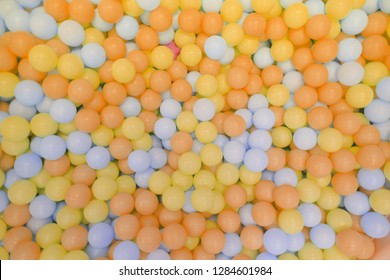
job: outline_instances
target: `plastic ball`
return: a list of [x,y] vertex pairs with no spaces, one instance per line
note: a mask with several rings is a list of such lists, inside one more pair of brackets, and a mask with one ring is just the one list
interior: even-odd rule
[[57,34],[58,29],[57,24],[54,18],[46,13],[41,13],[43,14],[37,14],[31,15],[31,17],[29,23],[32,34],[33,34],[38,38],[44,40],[48,40],[54,38]]
[[50,160],[56,160],[63,156],[65,154],[66,150],[66,144],[64,140],[60,137],[55,135],[51,135],[42,139],[41,145],[40,154],[43,158]]
[[235,233],[226,233],[225,236],[226,239],[224,248],[223,248],[222,252],[225,256],[232,257],[236,256],[237,255],[241,252],[243,246],[242,245],[241,240],[239,235]]
[[353,86],[359,84],[363,78],[364,74],[364,69],[359,63],[352,61],[348,61],[350,62],[346,62],[340,66],[337,70],[337,77],[340,82],[344,85],[349,86]]
[[361,42],[357,39],[353,38],[347,38],[340,41],[338,46],[338,50],[337,59],[341,61],[341,62],[345,62],[354,61],[359,58],[362,52],[362,46]]
[[30,31],[29,23],[30,19],[30,14],[24,10],[22,9],[13,9],[4,17],[4,21],[6,25],[8,30],[12,32],[24,30],[22,31]]
[[341,20],[341,28],[344,33],[348,35],[355,35],[361,33],[366,27],[368,23],[368,17],[366,13],[362,10],[355,9],[351,11],[350,12],[345,18]]
[[139,29],[139,25],[136,19],[130,16],[124,16],[117,22],[115,27],[118,34],[122,39],[127,40],[132,40],[136,37],[136,33],[137,33]]
[[83,132],[77,131],[73,131],[75,132],[70,133],[67,138],[66,141],[67,149],[71,152],[75,154],[79,154],[79,155],[87,153],[88,151],[92,146],[92,140],[89,134]]
[[23,118],[19,116],[11,116],[7,117],[1,122],[0,127],[0,132],[3,138],[4,139],[8,139],[11,141],[20,141],[26,138],[30,132],[30,126],[28,122]]
[[97,146],[93,147],[87,152],[86,157],[86,161],[88,165],[89,166],[94,169],[102,169],[106,167],[109,164],[110,160],[110,155],[109,151],[105,148],[100,146]]
[[136,73],[134,64],[129,60],[125,58],[121,58],[117,60],[116,60],[112,66],[112,75],[114,79],[118,82],[123,83],[127,83],[131,82],[134,78]]
[[280,185],[287,184],[292,186],[296,186],[298,183],[298,178],[296,173],[290,168],[283,168],[275,172],[274,177],[274,181],[277,186],[282,186]]
[[109,224],[105,223],[97,223],[92,226],[89,230],[88,235],[88,241],[91,246],[97,248],[105,248],[109,246],[113,240],[114,236],[114,231],[112,227]]
[[247,169],[252,172],[260,172],[264,170],[267,167],[268,163],[268,157],[264,150],[260,149],[253,148],[248,150],[245,154],[244,159],[244,165],[245,163]]
[[224,145],[223,149],[224,159],[228,162],[233,164],[237,164],[243,161],[245,152],[245,146],[240,143],[236,141],[230,141]]
[[199,212],[208,211],[213,207],[215,196],[212,190],[208,189],[209,188],[201,187],[203,188],[198,188],[193,191],[190,198],[191,204],[196,211],[201,211]]
[[386,102],[390,102],[390,92],[388,89],[387,85],[390,84],[390,78],[382,78],[384,79],[380,80],[376,87],[376,93],[379,99],[380,99]]
[[308,20],[309,14],[308,8],[302,3],[294,3],[286,8],[284,15],[284,22],[285,20],[287,26],[291,28],[299,28],[303,26],[306,22]]
[[360,223],[363,230],[369,237],[376,238],[382,238],[386,236],[387,236],[390,231],[390,225],[388,220],[382,215],[378,213],[374,212],[368,212],[362,216]]
[[151,161],[149,154],[145,151],[141,150],[136,150],[132,152],[131,152],[128,158],[128,162],[129,168],[136,172],[143,172],[147,170],[149,168]]
[[251,132],[248,138],[248,143],[251,148],[259,148],[265,151],[269,149],[271,147],[272,143],[272,138],[269,132],[265,130],[253,130],[255,131]]
[[317,136],[316,132],[312,129],[311,128],[303,127],[304,128],[300,128],[294,132],[293,139],[293,141],[296,147],[302,150],[309,150],[313,148],[314,148],[317,143]]
[[216,111],[216,108],[213,102],[209,99],[205,98],[201,98],[196,101],[193,108],[193,112],[196,118],[201,121],[207,121],[211,120],[214,116]]
[[30,178],[35,176],[41,171],[42,167],[42,161],[40,157],[37,155],[32,153],[30,154],[24,154],[20,156],[15,160],[14,167],[15,171],[20,177],[25,178]]
[[311,229],[310,232],[310,238],[314,245],[322,249],[328,249],[332,247],[335,244],[336,240],[336,234],[333,229],[329,226],[325,224],[319,224]]
[[254,60],[255,65],[261,69],[263,69],[273,64],[274,63],[274,59],[271,53],[271,48],[267,47],[260,47],[256,52],[253,57],[253,62]]
[[282,254],[287,251],[288,243],[288,236],[285,232],[278,228],[274,228],[267,230],[264,234],[263,240],[264,244],[264,248],[270,253],[274,255],[278,255]]
[[58,28],[58,33],[60,40],[70,47],[75,47],[81,45],[85,38],[85,34],[84,29],[79,23],[73,20],[66,20],[61,23]]
[[225,54],[227,50],[227,44],[224,38],[220,36],[216,35],[213,35],[206,39],[204,47],[205,52],[208,57],[212,59],[217,60],[221,59]]
[[269,109],[265,108],[260,108],[256,110],[253,115],[253,121],[252,119],[254,126],[258,129],[262,129],[266,130],[272,128],[275,122],[275,116],[273,112]]
[[113,259],[116,260],[138,260],[140,256],[140,250],[136,244],[134,242],[130,241],[121,241],[115,248],[113,254]]
[[83,62],[87,67],[94,68],[98,68],[103,65],[106,60],[106,55],[105,51],[102,46],[96,43],[89,43],[85,45],[84,45],[81,50],[81,57],[83,61]]
[[369,105],[364,108],[364,114],[368,120],[369,120],[374,123],[377,123],[384,122],[390,119],[390,104],[387,102],[383,101],[379,99],[374,99]]
[[66,99],[58,99],[53,102],[49,112],[52,119],[59,123],[68,123],[72,121],[75,118],[76,114],[76,108],[74,104],[70,101]]
[[316,204],[308,203],[302,203],[302,204],[298,206],[298,210],[301,214],[303,218],[304,222],[304,226],[309,227],[313,227],[317,225],[321,222],[322,216],[321,210],[320,209]]
[[371,191],[373,191],[379,189],[385,184],[385,179],[386,181],[383,171],[380,169],[372,169],[374,170],[366,169],[363,168],[358,171],[357,176],[358,181],[360,186],[365,189]]

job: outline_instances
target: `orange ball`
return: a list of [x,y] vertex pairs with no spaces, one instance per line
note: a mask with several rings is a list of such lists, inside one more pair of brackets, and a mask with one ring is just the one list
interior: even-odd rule
[[113,105],[118,105],[122,104],[125,100],[127,96],[126,87],[121,84],[117,82],[112,82],[104,84],[102,93],[103,93],[104,98],[107,103]]
[[180,102],[184,102],[188,100],[192,95],[192,88],[190,84],[186,80],[182,79],[178,79],[173,82],[170,89],[172,97],[176,100]]
[[192,252],[193,254],[193,259],[196,260],[215,260],[215,254],[212,254],[207,252],[203,245],[198,245],[195,249],[194,248]]
[[191,150],[193,142],[193,140],[191,136],[188,132],[182,131],[178,131],[180,132],[176,132],[172,137],[170,141],[171,146],[173,151],[179,154],[181,154]]
[[324,63],[332,61],[336,58],[338,51],[338,44],[336,40],[328,38],[324,38],[319,40],[315,43],[314,44],[311,49],[313,54],[313,57],[317,62]]
[[31,217],[28,204],[24,205],[18,205],[11,203],[5,208],[5,209],[3,213],[3,218],[7,225],[11,227],[15,227],[25,225]]
[[39,260],[39,255],[40,257],[41,250],[38,244],[32,241],[26,241],[19,243],[11,253],[10,255],[10,259],[13,260]]
[[223,27],[224,22],[222,17],[219,13],[215,12],[209,12],[204,14],[202,21],[201,26],[202,29],[205,34],[211,36],[211,35],[215,35],[221,32]]
[[23,58],[25,59],[21,59],[18,65],[18,73],[22,80],[33,80],[38,82],[42,82],[42,81],[47,75],[47,73],[42,72],[38,71],[32,67],[27,58]]
[[31,34],[25,31],[17,31],[11,33],[10,41],[9,45],[10,51],[18,57],[25,58],[27,57],[29,52],[31,48],[37,44],[38,42],[37,38],[35,37]]
[[120,160],[127,159],[129,155],[132,150],[132,146],[131,141],[123,137],[116,137],[110,142],[109,149],[111,156],[112,156],[116,159]]
[[125,192],[119,192],[112,197],[109,203],[110,208],[111,212],[115,215],[120,216],[127,214],[129,214],[133,211],[134,207],[134,200],[133,196],[129,193]]
[[159,227],[159,222],[158,218],[154,215],[144,215],[146,216],[141,216],[139,217],[139,221],[141,225],[141,227],[150,226]]
[[306,84],[307,85],[313,87],[319,87],[323,85],[328,79],[328,71],[326,67],[324,65],[320,64],[312,64],[305,68],[305,69],[303,73],[303,78]]
[[261,38],[265,32],[267,26],[267,22],[265,18],[261,15],[257,13],[250,13],[245,19],[243,23],[243,29],[246,34],[256,37]]
[[226,78],[227,78],[227,81],[230,87],[234,89],[240,89],[244,88],[247,84],[249,80],[249,76],[248,72],[244,69],[239,67],[233,67],[228,70]]
[[224,209],[218,214],[217,219],[217,223],[219,227],[223,232],[228,233],[232,233],[237,231],[240,227],[241,223],[239,214],[233,210],[229,209]]
[[278,40],[283,38],[287,34],[288,30],[288,28],[284,21],[282,17],[277,16],[268,20],[265,32],[268,38],[272,40]]
[[313,155],[311,155],[308,159],[306,163],[306,168],[308,173],[313,176],[317,178],[322,178],[327,176],[331,174],[332,170],[332,164],[331,160],[327,157],[323,155],[317,154]]
[[252,216],[255,221],[257,225],[264,227],[272,225],[275,222],[276,218],[276,211],[274,207],[271,203],[264,201],[260,201],[256,203],[255,203],[252,209]]
[[137,73],[141,73],[145,71],[149,65],[149,61],[147,56],[146,53],[141,50],[131,50],[127,55],[127,59],[129,59],[133,63]]
[[67,93],[69,84],[68,80],[61,75],[59,74],[51,74],[53,75],[49,75],[43,80],[42,84],[42,88],[46,96],[54,99],[63,98],[67,96]]
[[97,112],[91,109],[87,109],[85,108],[78,111],[74,120],[75,125],[79,131],[90,133],[96,130],[100,125],[100,120],[101,122],[100,116]]
[[249,80],[247,84],[244,88],[248,95],[253,95],[258,93],[262,91],[263,86],[263,82],[259,74],[250,74],[249,76]]
[[260,249],[263,245],[263,232],[261,228],[255,225],[248,225],[243,228],[240,234],[240,238],[244,247],[250,250],[256,250]]
[[172,260],[192,260],[193,258],[192,253],[188,248],[184,247],[181,248],[176,250],[172,250],[170,253],[170,256]]
[[187,239],[187,233],[185,229],[182,225],[174,223],[171,223],[164,228],[162,234],[162,240],[167,248],[174,250],[182,248],[184,246]]
[[305,31],[307,35],[308,36],[312,39],[314,40],[318,40],[323,38],[327,35],[328,35],[331,30],[331,21],[327,15],[319,14],[312,16],[307,22],[305,26]]
[[135,208],[138,213],[142,215],[149,215],[154,213],[157,209],[158,204],[158,200],[156,195],[150,191],[146,190],[145,190],[135,196]]
[[337,193],[344,196],[350,195],[356,192],[359,186],[357,178],[355,172],[349,172],[347,173],[335,173],[332,177],[331,183],[332,185],[333,190]]
[[149,133],[153,131],[154,129],[154,125],[158,118],[155,112],[144,110],[146,111],[142,111],[139,115],[138,118],[142,120],[145,126],[145,132]]
[[125,57],[126,53],[126,47],[125,43],[121,38],[117,37],[109,37],[103,41],[103,47],[106,53],[107,59],[115,61],[116,60]]
[[88,232],[86,228],[80,225],[76,225],[69,228],[64,231],[61,237],[61,244],[64,248],[64,249],[69,251],[76,250],[82,250],[88,243]]
[[114,228],[115,233],[119,240],[133,240],[137,235],[140,229],[140,223],[136,216],[131,214],[127,214],[121,216],[116,220]]
[[151,89],[155,91],[160,93],[166,91],[170,88],[171,84],[171,78],[167,71],[161,70],[155,70],[151,75],[149,80]]
[[69,5],[68,1],[64,0],[47,0],[49,1],[44,1],[44,6],[45,12],[53,17],[57,22],[61,22],[69,18]]
[[273,193],[276,187],[275,183],[273,181],[267,180],[261,180],[255,185],[254,190],[254,194],[256,199],[260,201],[263,201],[271,203],[274,201]]
[[93,20],[94,16],[94,6],[90,1],[86,0],[74,0],[69,3],[69,11],[70,17],[81,24],[87,24],[91,22]]
[[209,74],[215,76],[216,76],[220,73],[221,65],[219,61],[214,60],[207,57],[204,57],[201,61],[199,65],[199,72],[202,74]]
[[286,160],[287,164],[293,169],[299,171],[303,171],[306,167],[306,162],[309,156],[309,152],[298,149],[293,149],[289,152],[288,152]]
[[281,82],[283,78],[283,73],[281,69],[275,65],[271,65],[267,67],[261,72],[261,78],[265,86],[269,87],[273,85],[281,83]]
[[318,88],[318,100],[326,105],[332,105],[337,103],[342,98],[343,94],[343,89],[341,85],[339,83],[335,82],[326,82],[325,84]]
[[362,249],[363,242],[363,238],[362,235],[358,232],[352,229],[346,229],[339,232],[336,237],[336,244],[339,249],[346,255],[351,257],[355,257],[359,255]]
[[383,59],[388,53],[388,43],[385,37],[378,35],[374,35],[364,39],[362,43],[363,48],[362,53],[362,57],[366,59],[367,60],[377,61]]
[[77,104],[82,104],[90,102],[93,98],[94,94],[94,89],[92,85],[88,80],[84,79],[75,79],[69,83],[68,90],[68,96],[70,100]]
[[98,2],[98,6],[97,6],[99,14],[102,18],[104,20],[109,23],[116,23],[122,18],[123,14],[122,2],[115,0],[102,0]]
[[[358,255],[357,254],[357,258],[361,260],[365,260],[369,259],[374,255],[376,247],[373,239],[363,234],[362,233],[363,242],[362,249]],[[384,247],[378,246],[378,248],[382,248]],[[386,250],[382,250],[385,252],[386,252]],[[379,239],[382,240],[384,239]]]
[[185,9],[183,10],[182,10],[178,18],[179,28],[185,32],[192,33],[198,33],[201,27],[202,21],[202,13],[195,9]]
[[344,172],[344,173],[352,171],[355,168],[356,164],[356,159],[354,154],[350,151],[345,149],[342,149],[330,155],[331,162],[332,160],[333,167],[336,172]]
[[307,115],[307,121],[310,127],[314,129],[318,130],[326,128],[330,126],[333,120],[332,112],[327,108],[325,107],[316,107],[309,111]]
[[60,158],[56,160],[45,160],[44,165],[44,169],[52,176],[62,176],[66,174],[69,170],[70,166],[70,161],[68,157],[68,156],[65,155]]
[[373,35],[381,35],[386,32],[386,30],[388,23],[386,15],[382,12],[376,12],[369,15],[368,16],[368,23],[364,30],[360,33],[366,38]]
[[159,42],[158,35],[156,31],[152,28],[144,25],[141,25],[139,30],[136,36],[135,41],[135,42],[141,50],[147,51],[151,51],[158,46]]
[[185,216],[183,220],[183,225],[188,235],[188,236],[195,237],[202,235],[206,228],[206,221],[204,217],[200,213],[194,212]]
[[241,116],[233,114],[226,117],[223,122],[223,130],[225,134],[231,137],[239,136],[240,135],[244,132],[246,128],[246,124],[244,120]]
[[24,226],[17,226],[11,228],[5,233],[2,242],[3,240],[3,246],[8,252],[12,252],[18,244],[19,244],[26,241],[31,241],[32,239],[32,234],[31,230]]
[[160,207],[159,211],[158,212],[158,217],[160,225],[164,227],[172,223],[176,224],[181,223],[183,216],[183,214],[181,210],[172,211],[168,209],[165,207]]
[[153,90],[149,89],[147,89],[140,97],[140,102],[142,107],[146,110],[152,111],[157,110],[160,106],[162,101],[162,97],[161,94]]
[[85,186],[90,186],[95,181],[96,177],[96,170],[93,169],[86,164],[82,164],[80,165],[75,167],[73,170],[71,179],[74,184],[79,183],[87,185]]
[[71,186],[67,192],[65,197],[65,201],[69,207],[76,209],[81,209],[85,207],[91,199],[92,198],[92,194],[90,189],[88,186],[81,183],[75,183],[75,184]]
[[365,145],[359,149],[356,155],[356,158],[358,162],[362,168],[372,169],[376,169],[380,168],[385,164],[386,160],[386,158],[382,151],[382,149],[376,145]]
[[113,129],[120,127],[124,119],[124,114],[120,107],[112,105],[108,105],[101,111],[100,115],[102,124],[108,128]]
[[270,149],[266,151],[268,158],[268,160],[267,169],[271,171],[275,171],[279,170],[285,166],[286,162],[286,151],[281,148],[270,148]]
[[361,147],[367,145],[375,145],[379,144],[380,140],[380,135],[379,131],[375,126],[371,125],[362,125],[358,131],[353,135],[353,139],[356,144]]
[[314,63],[314,59],[311,51],[310,48],[304,47],[303,47],[295,50],[291,59],[292,59],[292,63],[297,70],[300,71],[304,71],[306,68]]
[[216,228],[211,228],[207,230],[202,234],[201,238],[201,242],[203,250],[209,254],[213,254],[214,255],[220,253],[223,249],[225,245],[226,239],[224,234],[220,229]]
[[295,92],[294,96],[294,100],[297,106],[302,107],[300,108],[306,109],[312,107],[318,100],[318,95],[316,89],[312,87],[308,86],[302,86]]
[[297,207],[300,201],[299,194],[296,188],[290,185],[282,185],[280,186],[279,186],[275,189],[273,194],[274,196],[275,205],[283,209],[293,209]]
[[149,17],[150,26],[155,30],[159,32],[162,32],[166,30],[171,27],[172,23],[172,15],[170,11],[166,8],[162,6],[159,6],[159,7],[155,9],[150,12]]
[[334,128],[338,129],[342,134],[347,135],[351,135],[356,133],[360,128],[362,123],[360,118],[359,117],[359,116],[352,112],[340,112],[334,119]]
[[125,87],[128,95],[130,96],[137,97],[141,95],[141,94],[145,92],[147,86],[145,78],[140,74],[138,73],[136,73],[134,78],[131,82],[126,84]]
[[227,187],[224,193],[224,196],[226,204],[231,207],[237,209],[243,206],[247,201],[247,193],[245,189],[239,185],[232,185]]
[[170,67],[166,70],[169,74],[171,76],[171,80],[174,81],[181,79],[185,80],[187,73],[187,69],[186,65],[182,62],[178,60],[174,60]]
[[141,228],[138,232],[136,239],[136,243],[138,246],[140,250],[146,253],[150,253],[157,249],[160,245],[162,239],[161,238],[160,230],[156,227],[152,226],[146,226]]
[[299,27],[301,28],[293,29],[289,29],[288,34],[288,38],[293,45],[299,47],[303,46],[310,42],[310,38],[309,37],[306,33],[305,31],[305,27]]

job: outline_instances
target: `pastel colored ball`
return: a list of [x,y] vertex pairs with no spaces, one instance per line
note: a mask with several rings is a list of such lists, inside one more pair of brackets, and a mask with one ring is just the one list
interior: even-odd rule
[[31,31],[37,38],[44,40],[48,40],[53,38],[57,35],[58,27],[56,22],[54,18],[48,14],[44,13],[37,13],[33,15],[32,15],[29,22]]
[[86,161],[89,166],[94,169],[101,169],[106,168],[110,161],[110,154],[108,150],[104,147],[98,146],[94,146],[96,147],[93,147],[87,152],[86,157]]
[[224,38],[220,36],[216,35],[213,35],[206,39],[204,46],[204,50],[207,56],[212,59],[216,60],[220,59],[224,56],[227,51],[227,44]]
[[363,215],[361,219],[360,224],[363,230],[369,237],[376,238],[383,238],[389,234],[390,230],[390,226],[389,222],[386,218],[386,217],[382,215],[375,212],[369,212],[364,215]]
[[110,225],[106,223],[97,223],[92,226],[89,230],[88,235],[88,241],[91,246],[97,248],[105,248],[109,246],[113,240],[114,238],[114,231],[111,225]]
[[44,158],[45,159],[52,160],[56,160],[60,158],[65,154],[66,150],[66,144],[64,140],[60,137],[56,135],[49,135],[51,136],[44,137],[42,140],[40,147],[40,156]]
[[20,155],[15,161],[14,165],[15,171],[20,177],[25,178],[29,178],[33,177],[38,174],[41,170],[42,168],[42,162],[41,158],[37,155],[32,153],[25,153],[27,154]]

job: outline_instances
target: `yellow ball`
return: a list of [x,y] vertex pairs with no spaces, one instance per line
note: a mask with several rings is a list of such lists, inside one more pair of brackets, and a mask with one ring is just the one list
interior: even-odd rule
[[68,152],[68,156],[72,165],[76,166],[86,163],[86,156],[85,154],[81,155],[74,154],[70,152]]
[[214,189],[217,181],[213,173],[207,170],[201,170],[193,176],[193,183],[195,188],[199,188],[206,187],[204,188]]
[[226,25],[224,27],[221,34],[229,46],[234,47],[241,43],[244,38],[244,31],[242,27],[237,23],[233,22]]
[[304,223],[303,217],[299,211],[295,209],[285,209],[280,212],[280,213],[278,217],[278,223],[280,228],[284,231],[289,234],[295,234],[299,233],[303,229]]
[[295,131],[296,130],[305,126],[307,118],[307,115],[305,110],[299,107],[292,107],[288,109],[284,112],[283,118],[284,124],[289,128]]
[[298,258],[301,260],[322,260],[323,258],[323,253],[321,249],[317,247],[312,243],[310,242],[306,242],[301,250],[298,251]]
[[340,195],[335,192],[331,187],[323,187],[321,190],[321,194],[319,198],[316,202],[318,206],[325,210],[331,210],[337,208],[340,203],[341,199]]
[[318,146],[324,151],[329,153],[333,153],[339,150],[343,147],[344,142],[344,138],[342,133],[338,130],[334,128],[328,128],[321,130],[318,136]]
[[321,194],[321,188],[319,184],[315,181],[309,178],[306,178],[299,181],[297,187],[296,187],[299,194],[300,200],[307,203],[312,203],[318,200]]
[[353,4],[351,0],[329,0],[326,4],[325,8],[326,10],[326,14],[333,19],[338,20],[339,20],[347,16],[352,8],[353,8]]
[[54,223],[50,223],[41,227],[38,231],[36,235],[36,241],[41,248],[44,249],[54,244],[58,244],[61,242],[61,238],[63,231],[60,227],[60,226]]
[[222,5],[220,12],[225,22],[234,22],[239,21],[243,13],[243,8],[241,2],[238,0],[225,0]]
[[381,62],[368,62],[364,67],[364,74],[362,82],[367,85],[370,86],[375,86],[377,85],[379,81],[388,76],[388,70],[386,66],[386,65]]
[[191,203],[195,210],[201,212],[205,212],[210,210],[214,204],[215,196],[214,192],[208,188],[196,188],[192,193],[190,199]]
[[57,69],[59,73],[63,76],[68,79],[74,79],[78,78],[82,76],[84,72],[84,66],[83,62],[80,57],[75,54],[68,53],[61,56],[58,61]]
[[307,6],[302,3],[295,3],[287,7],[284,13],[284,20],[286,24],[289,28],[293,28],[295,29],[304,26],[307,21],[309,17],[309,11],[307,7]]
[[153,140],[150,134],[148,133],[144,133],[139,139],[133,140],[131,141],[133,149],[134,150],[141,150],[148,151],[152,148],[153,144]]
[[174,57],[173,58],[173,53],[168,47],[164,46],[159,46],[154,49],[153,50],[151,54],[151,61],[154,67],[158,69],[164,70],[169,68],[172,64]]
[[215,166],[219,164],[222,161],[223,155],[222,149],[217,145],[212,143],[203,146],[200,151],[200,156],[202,163],[206,165],[207,166]]
[[206,121],[208,122],[200,122],[197,126],[195,130],[195,135],[197,139],[200,142],[204,144],[208,144],[213,142],[217,137],[218,133],[216,126],[215,127],[214,123],[210,122]]
[[320,178],[314,177],[310,174],[308,173],[306,174],[307,178],[314,180],[320,187],[324,187],[329,185],[331,181],[332,177],[331,174],[325,177]]
[[63,123],[59,124],[59,131],[64,134],[67,135],[68,135],[72,132],[77,130],[77,128],[74,122],[75,121],[72,121],[68,123]]
[[7,225],[2,218],[1,220],[0,218],[0,241],[3,240],[4,236],[7,231]]
[[96,89],[99,87],[101,80],[100,82],[100,78],[98,74],[94,69],[93,69],[88,68],[84,69],[83,75],[80,77],[87,80],[90,82],[94,89]]
[[124,121],[121,126],[122,131],[124,136],[129,139],[132,140],[136,140],[140,138],[144,135],[145,131],[145,126],[143,122],[143,121],[136,117],[129,117],[124,120]]
[[26,138],[20,141],[14,141],[6,139],[3,138],[1,141],[1,147],[3,151],[9,155],[13,156],[17,156],[22,154],[26,152],[27,151],[29,147],[29,143],[30,143],[28,138]]
[[218,88],[218,82],[216,77],[212,75],[208,74],[203,74],[205,75],[200,76],[198,80],[196,82],[196,91],[197,91],[199,95],[206,97],[212,96],[217,92]]
[[289,40],[285,39],[281,39],[272,43],[271,50],[271,54],[275,61],[279,62],[283,62],[288,60],[292,57],[294,50],[294,46]]
[[0,72],[0,97],[6,98],[10,98],[14,96],[14,90],[16,86],[19,82],[19,79],[15,74],[7,72]]
[[9,254],[8,252],[4,247],[0,246],[0,260],[9,260]]
[[334,246],[328,249],[325,249],[323,252],[323,256],[325,260],[349,260],[350,258],[341,251],[337,246]]
[[76,250],[72,251],[67,252],[63,258],[63,260],[89,260],[89,256],[84,251],[80,250]]
[[255,12],[259,13],[260,14],[264,14],[270,11],[274,6],[277,2],[276,0],[251,0],[251,4]]
[[195,44],[196,42],[196,37],[195,33],[184,32],[183,30],[179,29],[175,32],[174,39],[174,41],[176,45],[180,48],[182,48],[186,46],[186,45]]
[[40,260],[62,260],[63,258],[67,252],[63,247],[62,245],[58,244],[53,244],[51,245],[50,245],[41,251],[40,258]]
[[2,187],[5,181],[5,175],[4,171],[0,169],[0,187]]
[[81,210],[72,208],[68,206],[63,206],[58,212],[56,216],[56,222],[58,226],[65,230],[73,226],[78,225],[79,225],[82,220],[82,214]]
[[326,219],[327,224],[334,229],[336,233],[341,231],[345,229],[351,228],[353,223],[351,215],[346,211],[342,209],[338,208],[337,208],[328,212]]
[[136,72],[134,65],[131,61],[125,58],[122,58],[115,61],[112,66],[112,75],[115,80],[120,83],[128,83],[132,81],[134,79]]
[[124,12],[128,15],[133,17],[137,17],[143,14],[144,12],[144,10],[138,5],[137,0],[122,0],[122,5]]
[[257,51],[260,44],[260,42],[258,38],[253,36],[245,35],[243,40],[241,42],[237,47],[239,52],[242,54],[250,56],[254,54]]
[[169,175],[165,172],[161,171],[155,171],[150,177],[148,182],[149,190],[158,195],[159,195],[163,194],[165,190],[169,188],[171,185],[171,179]]
[[45,193],[50,200],[55,201],[60,201],[64,200],[67,192],[71,186],[71,181],[64,177],[54,177],[49,180],[48,181],[45,186]]
[[341,26],[339,21],[337,20],[332,20],[331,23],[331,27],[330,31],[327,36],[329,38],[334,39],[340,34],[341,30]]
[[185,191],[189,190],[192,187],[193,183],[193,177],[190,175],[185,174],[179,170],[175,170],[172,174],[171,178],[172,184],[172,186],[179,187]]
[[352,7],[356,9],[359,9],[360,8],[365,4],[366,0],[352,0]]
[[241,182],[239,185],[246,191],[247,197],[247,202],[253,201],[255,198],[254,189],[254,185],[250,184],[248,184]]
[[299,260],[297,256],[292,253],[285,253],[281,255],[277,258],[280,260]]
[[92,193],[93,195],[96,199],[104,201],[109,200],[117,193],[117,189],[118,189],[116,181],[111,177],[105,176],[107,177],[102,177],[95,180],[95,181],[92,185]]
[[264,15],[265,18],[268,19],[278,16],[280,16],[283,10],[282,6],[280,5],[278,1],[276,1],[274,6],[265,14]]
[[188,236],[184,246],[191,251],[197,247],[200,241],[200,237],[194,237]]
[[223,93],[218,92],[212,96],[208,97],[214,104],[216,109],[216,112],[222,112],[225,107],[225,97],[221,94]]
[[213,191],[214,195],[214,201],[212,206],[208,211],[209,213],[214,215],[220,213],[225,207],[225,201],[224,197],[222,193],[218,191]]
[[31,120],[30,124],[32,133],[39,137],[45,137],[50,135],[57,134],[56,133],[58,129],[58,123],[57,123],[53,120],[49,114],[45,113],[42,113],[35,115]]
[[19,180],[12,184],[8,190],[8,197],[11,203],[18,205],[24,205],[30,203],[35,197],[37,193],[37,189],[35,185],[32,181],[28,180]]
[[30,125],[27,120],[19,116],[14,115],[16,116],[9,116],[2,120],[0,124],[0,134],[2,135],[3,139],[6,139],[12,141],[21,141],[28,137],[30,132]]
[[191,151],[190,152],[186,152],[181,155],[178,162],[179,170],[188,175],[193,175],[199,171],[201,167],[201,161],[199,156],[195,153]]
[[184,206],[186,199],[186,197],[183,189],[179,187],[172,186],[164,190],[163,194],[162,195],[162,202],[165,207],[169,210],[172,211],[176,211],[180,210]]
[[136,189],[136,184],[134,178],[128,175],[122,175],[117,178],[116,181],[118,189],[118,192],[127,192],[133,194]]
[[383,170],[383,172],[386,178],[386,179],[390,181],[390,160],[384,165]]
[[383,215],[390,215],[390,190],[386,189],[380,189],[371,193],[369,200],[371,207],[374,211],[379,213]]
[[272,140],[272,142],[275,147],[284,148],[290,145],[292,140],[292,134],[291,130],[284,126],[278,126],[280,127],[273,128],[271,132]]
[[238,182],[239,178],[239,172],[238,168],[234,165],[230,163],[223,163],[218,167],[216,176],[217,176],[218,181],[224,185],[232,185]]
[[109,177],[115,180],[116,179],[118,178],[120,172],[118,167],[115,163],[111,162],[110,162],[107,167],[106,167],[102,169],[97,170],[97,178],[105,177]]
[[371,87],[365,84],[358,84],[349,88],[346,93],[346,100],[349,105],[355,108],[361,108],[365,107],[371,103],[374,97],[374,93]]
[[253,185],[257,183],[261,178],[262,177],[262,173],[260,172],[253,172],[248,169],[245,165],[243,165],[239,168],[240,180],[240,181],[244,183],[244,184]]
[[222,72],[217,75],[218,87],[218,92],[219,92],[224,95],[225,94],[231,89],[227,80],[226,72]]
[[[161,0],[160,5],[161,6],[167,8],[171,13],[175,13],[179,8],[180,2],[179,0]],[[193,1],[196,2],[198,1]]]
[[43,189],[48,181],[53,177],[43,168],[38,174],[30,179],[36,186],[39,189]]
[[185,131],[191,133],[194,131],[198,123],[198,121],[196,117],[194,115],[192,111],[184,111],[180,113],[176,119],[176,124],[179,130],[181,131]]
[[[192,9],[199,10],[201,6],[202,2],[202,0],[181,0],[180,3],[180,7],[182,10],[187,9]],[[169,1],[171,0],[167,0]]]
[[28,60],[31,66],[36,70],[42,72],[48,72],[53,70],[56,68],[58,59],[57,55],[53,48],[47,45],[40,44],[35,46],[31,48],[28,54]]
[[289,91],[287,87],[281,84],[275,84],[270,87],[267,91],[267,99],[270,104],[274,106],[281,106],[285,105],[288,101],[290,97],[290,95]]
[[199,46],[195,44],[187,44],[181,49],[180,56],[181,61],[187,66],[192,67],[198,65],[202,58],[202,52]]
[[92,223],[98,223],[104,221],[107,217],[109,213],[109,209],[107,203],[103,201],[94,199],[89,202],[84,209],[83,212],[84,217],[87,222]]
[[85,30],[85,38],[82,44],[85,45],[91,43],[96,43],[100,45],[103,45],[105,38],[103,32],[96,28],[91,27],[86,29]]

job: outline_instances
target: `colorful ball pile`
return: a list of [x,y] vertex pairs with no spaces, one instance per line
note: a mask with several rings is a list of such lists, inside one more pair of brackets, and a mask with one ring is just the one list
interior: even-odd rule
[[390,5],[388,0],[149,0],[0,0],[0,259],[356,259],[389,258],[390,172]]

